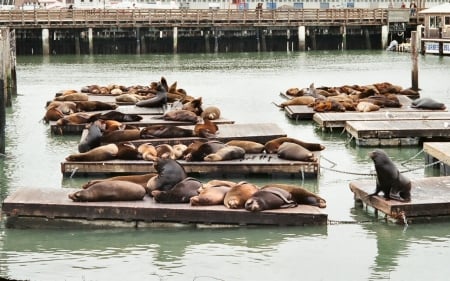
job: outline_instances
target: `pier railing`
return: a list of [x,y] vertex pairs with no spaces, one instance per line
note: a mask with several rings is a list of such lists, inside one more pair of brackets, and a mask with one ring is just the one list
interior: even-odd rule
[[123,10],[115,9],[97,9],[93,10],[79,9],[46,10],[40,9],[29,11],[16,10],[0,11],[0,26],[15,28],[37,28],[64,27],[71,28],[94,27],[103,27],[112,26],[116,27],[145,26],[219,26],[262,25],[278,26],[321,25],[368,25],[387,24],[388,14],[386,9],[355,9],[303,9],[281,10],[264,10],[260,11],[250,10],[236,10],[232,9],[226,10],[191,9],[184,10],[180,9],[127,9]]

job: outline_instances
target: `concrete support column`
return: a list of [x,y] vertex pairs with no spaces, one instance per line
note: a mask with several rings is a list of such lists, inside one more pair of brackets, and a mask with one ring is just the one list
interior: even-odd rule
[[299,49],[301,51],[305,51],[306,49],[306,30],[305,26],[300,26],[298,27],[298,31]]
[[369,50],[371,50],[370,32],[369,31],[366,27],[364,30],[364,34],[366,43],[366,48]]
[[264,30],[261,30],[260,35],[261,39],[261,43],[262,51],[265,52],[267,51],[266,38],[266,36]]
[[343,50],[347,50],[346,31],[346,26],[344,25],[342,26],[341,26],[342,42],[342,44],[341,49]]
[[388,27],[387,25],[383,25],[381,31],[381,39],[382,49],[386,49],[388,45],[388,40],[389,32]]
[[261,47],[260,36],[261,31],[260,29],[256,29],[256,44],[257,52],[260,52],[261,51]]
[[80,33],[77,31],[75,31],[75,53],[76,55],[80,55],[81,54],[80,47]]
[[290,50],[290,31],[291,30],[287,29],[286,34],[286,42],[287,52],[291,51]]
[[209,35],[209,31],[205,31],[207,32],[204,32],[205,48],[205,52],[207,53],[210,53],[211,49],[210,51]]
[[175,54],[177,53],[178,45],[178,29],[175,25],[175,27],[173,27],[173,53]]
[[143,54],[147,53],[147,48],[145,39],[145,35],[140,35],[140,43],[141,53],[145,53]]
[[42,30],[42,44],[43,54],[44,56],[48,56],[50,54],[49,37],[49,29],[45,28],[43,29]]
[[91,56],[94,52],[93,35],[93,30],[92,28],[88,28],[88,39],[89,53]]
[[136,29],[136,54],[141,54],[141,50],[140,35],[140,29],[138,26]]
[[219,49],[218,36],[218,31],[216,30],[214,30],[214,53],[218,53]]

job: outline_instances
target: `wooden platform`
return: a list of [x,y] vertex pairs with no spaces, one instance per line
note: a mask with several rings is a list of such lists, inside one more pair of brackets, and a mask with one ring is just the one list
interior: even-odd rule
[[403,120],[450,120],[450,112],[444,111],[414,111],[410,112],[394,111],[378,111],[374,112],[344,112],[340,113],[338,112],[316,113],[313,116],[313,120],[321,127],[330,129],[337,128],[344,128],[347,121],[380,121]]
[[440,170],[440,176],[450,176],[450,142],[424,142],[423,145],[423,149],[425,153],[425,164],[429,164],[433,163],[437,161],[441,161],[442,162],[433,166]]
[[[123,124],[134,125],[139,127],[143,127],[151,125],[173,125],[178,126],[189,125],[193,123],[182,121],[171,121],[155,118],[163,115],[142,115],[143,119],[139,121],[131,122],[122,122]],[[50,128],[52,133],[57,135],[62,133],[63,134],[81,134],[85,128],[86,124],[73,124],[62,126],[57,126],[55,120],[50,123]],[[214,123],[219,124],[233,124],[234,121],[223,118],[219,118],[221,119],[213,120]]]
[[[320,171],[320,161],[313,162],[293,161],[278,158],[276,154],[247,154],[245,159],[224,161],[208,162],[203,161],[189,162],[182,160],[178,160],[188,174],[216,174],[221,175],[240,174],[238,175],[253,174],[282,175],[304,177],[317,177]],[[144,160],[110,160],[99,162],[85,162],[65,161],[61,163],[61,171],[64,176],[85,176],[99,174],[142,174],[156,171],[153,167],[153,162]],[[317,159],[320,159],[320,152],[315,152]]]
[[384,213],[387,218],[392,219],[400,223],[404,222],[405,218],[409,222],[416,220],[430,220],[450,216],[450,177],[430,177],[427,178],[412,180],[412,190],[411,194],[412,198],[411,202],[405,203],[394,200],[385,200],[381,191],[379,196],[368,197],[368,194],[374,193],[376,184],[375,180],[359,181],[350,182],[350,189],[354,194],[355,200],[375,209],[375,216],[379,212]]
[[188,204],[165,204],[157,203],[147,195],[142,201],[98,202],[74,202],[68,198],[68,194],[77,190],[75,189],[50,189],[20,188],[5,199],[2,205],[2,211],[7,217],[6,227],[14,227],[20,224],[21,219],[28,219],[33,218],[38,219],[41,223],[40,227],[46,227],[46,222],[51,223],[58,221],[65,223],[69,220],[74,222],[78,221],[80,225],[90,223],[94,224],[98,221],[108,222],[112,227],[117,222],[123,222],[131,227],[143,227],[155,222],[191,224],[204,224],[247,225],[275,225],[284,226],[327,225],[327,214],[317,207],[302,205],[296,207],[260,212],[250,212],[243,209],[231,210],[223,206],[205,206],[195,207]]
[[426,139],[445,139],[450,138],[450,119],[445,120],[393,120],[385,121],[381,120],[377,121],[346,121],[345,129],[355,140],[357,145],[362,146],[403,146],[418,145],[421,140]]

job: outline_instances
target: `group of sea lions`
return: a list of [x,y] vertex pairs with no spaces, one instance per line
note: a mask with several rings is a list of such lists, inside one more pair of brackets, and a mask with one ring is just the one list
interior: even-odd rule
[[[399,100],[398,95],[404,95],[418,98],[419,92],[410,88],[405,89],[400,86],[387,82],[364,85],[346,85],[338,87],[315,87],[313,82],[308,88],[289,88],[284,94],[288,96],[288,100],[280,104],[275,104],[282,108],[293,105],[306,105],[312,107],[315,112],[341,112],[350,111],[367,112],[376,111],[382,108],[400,108],[402,105]],[[442,103],[437,102],[429,98],[412,102],[411,107],[431,109],[445,109]]]
[[226,142],[222,142],[217,140],[205,139],[195,140],[188,145],[180,144],[163,144],[153,145],[151,141],[135,145],[131,141],[119,142],[114,142],[102,145],[102,135],[100,121],[96,120],[89,128],[89,131],[85,138],[78,145],[78,153],[71,154],[66,157],[66,161],[102,161],[115,159],[132,160],[141,160],[154,161],[158,158],[169,158],[174,160],[197,161],[205,161],[209,162],[242,159],[256,157],[250,155],[258,155],[262,157],[275,157],[282,159],[297,161],[312,162],[317,161],[314,151],[322,151],[326,147],[318,143],[305,142],[299,139],[288,137],[282,137],[271,140],[263,144],[253,141],[236,139]]
[[159,158],[153,164],[157,173],[141,175],[120,176],[101,180],[93,180],[85,184],[81,190],[69,194],[68,197],[74,201],[84,202],[95,201],[128,201],[141,200],[147,195],[151,197],[158,203],[188,203],[192,206],[200,206],[223,205],[231,209],[245,209],[253,212],[290,207],[294,207],[300,204],[316,206],[322,208],[326,208],[326,200],[301,186],[284,184],[269,184],[261,187],[248,182],[234,182],[222,180],[213,180],[203,183],[194,177],[188,177],[183,167],[176,160]]

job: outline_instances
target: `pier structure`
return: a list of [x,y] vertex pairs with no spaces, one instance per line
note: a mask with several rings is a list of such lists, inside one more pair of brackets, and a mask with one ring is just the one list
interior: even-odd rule
[[[392,27],[396,23],[389,19],[389,15],[395,15],[396,9],[333,9],[243,10],[227,9],[219,10],[197,9],[86,9],[36,10],[32,11],[22,10],[0,11],[0,25],[16,30],[17,54],[73,54],[154,53],[219,52],[292,51],[346,49],[380,49],[385,48],[389,40],[399,32],[391,33]],[[406,27],[414,27],[420,19],[416,17],[412,19],[407,18]],[[407,12],[399,9],[399,13]]]

